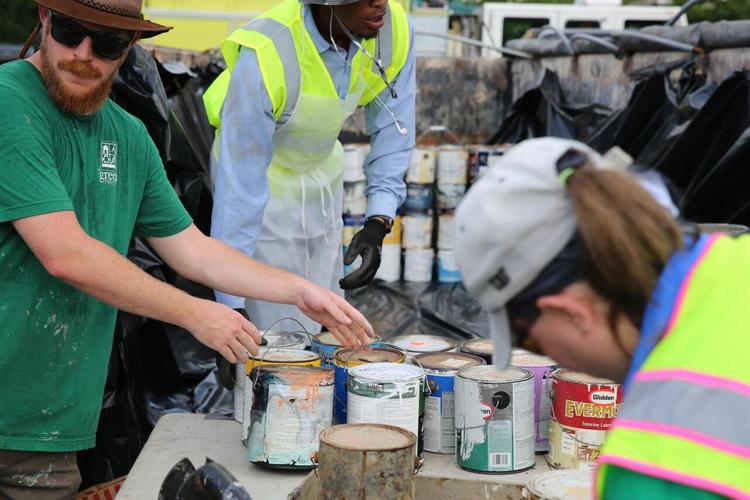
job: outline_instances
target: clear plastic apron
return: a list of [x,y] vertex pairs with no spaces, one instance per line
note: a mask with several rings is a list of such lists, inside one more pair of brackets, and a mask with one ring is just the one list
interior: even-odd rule
[[[268,171],[269,187],[269,198],[263,214],[262,229],[257,242],[254,257],[258,260],[295,273],[323,287],[344,295],[337,282],[342,276],[343,147],[337,139],[345,121],[356,109],[364,87],[362,77],[358,74],[357,83],[344,100],[339,99],[331,82],[331,96],[304,94],[304,84],[291,118],[273,134],[274,156]],[[260,329],[267,329],[280,318],[292,317],[300,321],[310,333],[320,332],[320,325],[308,318],[293,305],[275,304],[247,299],[246,307],[251,320]],[[280,322],[274,329],[294,328],[293,322]]]

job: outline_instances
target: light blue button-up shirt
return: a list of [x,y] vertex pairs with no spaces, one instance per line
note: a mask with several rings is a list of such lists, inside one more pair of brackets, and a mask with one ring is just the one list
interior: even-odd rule
[[[221,113],[222,125],[218,146],[219,160],[214,168],[214,200],[211,235],[252,257],[261,228],[263,212],[269,196],[267,170],[273,157],[273,137],[275,126],[272,105],[261,76],[255,51],[242,49],[232,73],[232,77]],[[367,215],[384,215],[393,217],[406,196],[404,177],[415,143],[415,55],[411,43],[405,65],[392,83],[397,95],[394,100],[387,87],[378,97],[392,112],[402,127],[408,131],[407,135],[400,134],[388,110],[376,98],[365,107],[366,132],[371,136],[371,150],[365,161],[364,168],[367,179]],[[303,21],[335,85],[340,99],[347,97],[352,67],[344,61],[344,51],[340,46],[337,53],[328,36],[321,35],[315,24],[310,6],[303,5]],[[244,307],[244,298],[216,292],[218,301],[233,308]],[[358,49],[352,42],[346,55],[346,61],[351,61]],[[410,40],[413,40],[413,28],[410,23]]]

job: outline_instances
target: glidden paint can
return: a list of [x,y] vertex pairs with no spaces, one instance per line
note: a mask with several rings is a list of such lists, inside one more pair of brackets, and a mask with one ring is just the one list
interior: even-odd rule
[[414,334],[398,336],[387,340],[388,344],[392,345],[405,352],[408,360],[410,360],[420,354],[454,351],[456,347],[456,342],[451,339],[434,335]]
[[550,429],[548,462],[554,468],[593,470],[595,463],[607,433],[619,411],[622,397],[620,385],[606,379],[592,377],[586,374],[560,369],[553,373],[552,392],[552,419]]
[[468,151],[464,147],[455,145],[443,145],[438,148],[437,159],[437,179],[439,183],[452,184],[467,184]]
[[488,365],[492,363],[493,346],[491,339],[477,338],[479,339],[472,339],[461,342],[460,351],[466,353],[478,356],[484,359]]
[[421,456],[423,451],[424,411],[426,382],[423,370],[417,366],[391,363],[374,363],[357,366],[349,370],[347,415],[349,423],[377,423],[398,426],[413,433],[417,438],[417,455]]
[[281,349],[266,347],[260,349],[258,354],[250,358],[245,366],[245,371],[241,379],[243,380],[242,385],[242,426],[243,432],[242,437],[244,443],[248,436],[253,393],[250,380],[248,379],[249,375],[254,368],[264,365],[318,366],[321,367],[321,359],[317,354],[309,351],[296,349]]
[[466,368],[458,371],[455,378],[456,463],[461,468],[482,473],[498,473],[517,472],[530,468],[535,464],[534,441],[534,389],[533,374],[525,369],[512,367],[498,372],[493,364]]
[[539,474],[533,477],[528,481],[523,493],[524,498],[531,500],[556,500],[560,499],[569,500],[586,500],[590,499],[594,480],[592,471],[572,471],[559,470],[557,471],[550,471]]
[[253,392],[253,402],[250,417],[248,446],[248,460],[255,463],[279,468],[304,469],[314,467],[313,456],[318,450],[320,432],[331,426],[333,399],[333,370],[324,368],[300,366],[265,365],[257,367],[251,374],[251,380],[257,379]]
[[536,440],[535,449],[536,453],[547,453],[549,449],[548,439],[551,414],[551,401],[549,395],[552,385],[552,374],[558,367],[555,361],[547,357],[525,352],[513,352],[511,356],[510,365],[515,367],[524,368],[532,372],[534,376],[535,400],[535,434]]
[[357,351],[352,349],[341,349],[337,350],[334,356],[335,388],[334,415],[335,421],[339,424],[347,423],[347,382],[349,369],[356,366],[372,363],[395,363],[397,364],[406,362],[406,355],[402,352],[395,349],[383,347]]
[[414,148],[409,165],[407,169],[405,178],[407,183],[431,184],[435,181],[436,167],[436,152],[434,148]]
[[483,359],[469,354],[451,353],[422,354],[415,357],[413,363],[422,367],[427,375],[428,393],[425,404],[424,439],[424,449],[429,452],[451,454],[455,452],[454,397],[454,376],[459,369],[486,364]]

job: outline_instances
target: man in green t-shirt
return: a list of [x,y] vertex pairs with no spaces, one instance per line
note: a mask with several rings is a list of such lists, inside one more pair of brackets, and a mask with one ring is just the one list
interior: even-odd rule
[[80,481],[74,451],[93,447],[118,308],[183,327],[230,362],[246,362],[248,353],[257,353],[260,337],[255,327],[237,312],[214,302],[195,298],[146,274],[124,257],[132,236],[145,237],[167,264],[185,277],[230,294],[294,305],[329,329],[344,343],[355,347],[368,342],[373,330],[362,315],[340,297],[295,275],[254,261],[219,241],[206,237],[195,227],[168,182],[158,154],[142,123],[107,98],[115,74],[135,40],[170,29],[142,19],[141,0],[38,0],[42,48],[31,57],[0,66],[0,268],[0,480],[0,498],[66,498],[74,496]]

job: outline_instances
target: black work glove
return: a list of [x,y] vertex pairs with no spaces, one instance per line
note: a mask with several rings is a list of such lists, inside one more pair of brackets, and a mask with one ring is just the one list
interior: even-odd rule
[[360,267],[339,281],[341,289],[352,289],[364,286],[371,282],[380,266],[382,243],[387,233],[386,227],[383,221],[376,219],[368,219],[365,223],[363,229],[355,234],[344,258],[344,265],[351,265],[359,255],[363,259]]
[[[232,390],[236,382],[235,373],[236,375],[235,364],[229,363],[222,355],[217,352],[216,355],[216,362],[218,369],[218,378],[221,384],[227,389]],[[249,321],[249,317],[245,308],[237,308],[233,310],[238,312]]]

